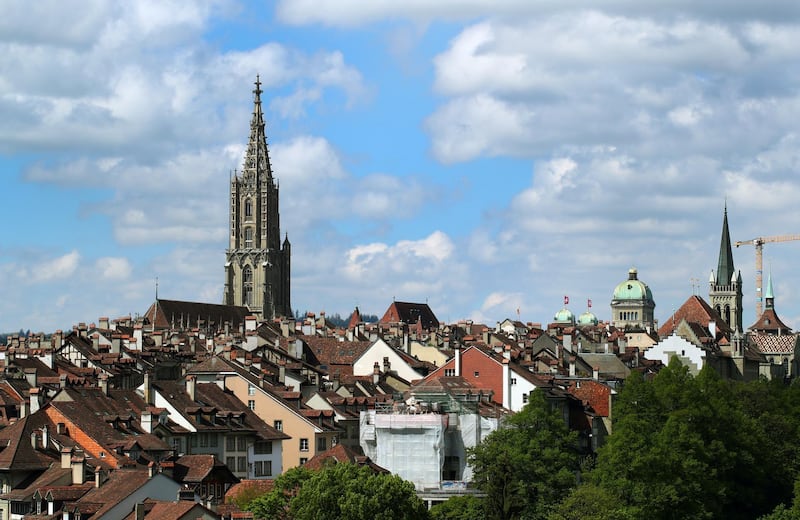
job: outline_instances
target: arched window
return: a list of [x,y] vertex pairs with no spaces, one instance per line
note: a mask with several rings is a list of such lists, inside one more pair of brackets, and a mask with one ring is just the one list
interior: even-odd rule
[[725,313],[723,319],[724,319],[726,323],[730,325],[731,321],[730,316],[731,318],[731,312],[730,306],[726,305],[725,308]]
[[252,248],[253,246],[253,229],[250,227],[246,227],[245,230],[245,247],[248,248]]
[[248,220],[252,217],[253,207],[252,201],[249,197],[245,201],[245,216]]

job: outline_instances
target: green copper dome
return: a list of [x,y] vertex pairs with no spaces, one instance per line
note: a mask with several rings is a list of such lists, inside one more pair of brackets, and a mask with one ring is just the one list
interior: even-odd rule
[[639,301],[643,300],[652,301],[653,297],[650,288],[637,278],[637,271],[634,267],[629,270],[629,275],[627,280],[622,282],[616,286],[613,295],[613,300],[634,300]]
[[573,324],[575,320],[574,315],[568,308],[564,308],[557,312],[554,318],[554,322],[564,323],[568,322]]
[[598,325],[598,319],[592,312],[586,311],[579,316],[578,321],[579,325]]

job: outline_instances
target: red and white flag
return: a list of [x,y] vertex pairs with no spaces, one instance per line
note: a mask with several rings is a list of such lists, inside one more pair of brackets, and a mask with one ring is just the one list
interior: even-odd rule
[[592,301],[590,298],[588,301],[588,308],[591,308],[592,306]]
[[564,297],[564,305],[568,305],[569,303],[569,298],[566,294]]

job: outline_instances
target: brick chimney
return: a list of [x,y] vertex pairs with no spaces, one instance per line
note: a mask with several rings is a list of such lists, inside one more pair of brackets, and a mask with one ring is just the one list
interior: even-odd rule
[[102,373],[98,378],[98,385],[102,392],[105,396],[109,396],[108,374]]

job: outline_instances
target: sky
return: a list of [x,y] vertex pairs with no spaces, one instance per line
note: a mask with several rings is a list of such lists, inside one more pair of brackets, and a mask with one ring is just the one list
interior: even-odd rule
[[[143,314],[158,294],[160,298],[221,303],[227,235],[229,177],[241,165],[248,138],[255,77],[260,74],[272,167],[280,185],[281,227],[292,243],[292,306],[302,312],[382,314],[393,300],[427,302],[441,321],[471,319],[492,325],[508,317],[548,324],[568,296],[575,315],[588,309],[608,321],[613,290],[633,266],[652,290],[661,323],[693,293],[707,298],[709,273],[716,268],[725,204],[733,241],[800,232],[800,58],[800,4],[794,0],[754,2],[527,0],[281,0],[257,2],[230,0],[40,0],[6,0],[0,23],[0,174],[4,214],[0,249],[0,332],[24,329],[47,332],[99,318]],[[800,328],[800,241],[766,244],[763,265],[774,281],[776,311],[790,327]],[[744,323],[755,322],[755,257],[752,245],[734,249],[734,261],[744,280]]]

